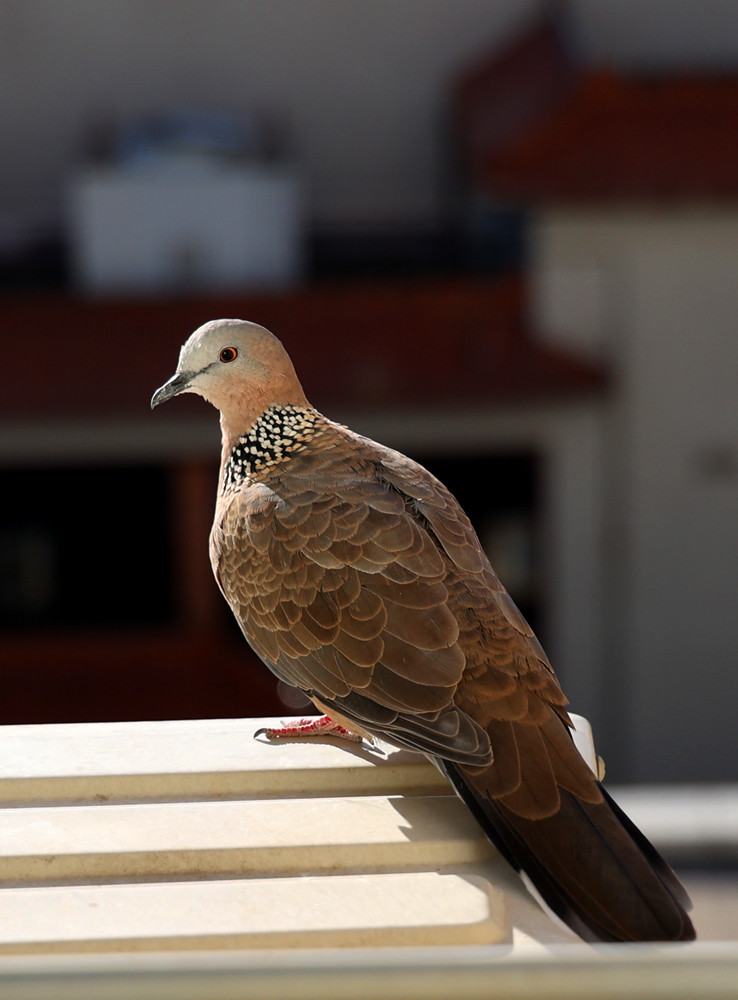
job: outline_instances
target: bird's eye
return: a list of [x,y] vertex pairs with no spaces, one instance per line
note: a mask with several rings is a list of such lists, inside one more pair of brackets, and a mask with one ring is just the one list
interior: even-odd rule
[[219,357],[220,361],[224,363],[229,363],[235,360],[239,354],[235,347],[226,347],[221,350]]

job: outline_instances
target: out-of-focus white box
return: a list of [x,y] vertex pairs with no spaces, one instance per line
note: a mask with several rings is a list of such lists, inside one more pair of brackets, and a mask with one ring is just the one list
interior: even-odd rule
[[73,178],[70,195],[70,224],[72,271],[76,287],[89,294],[172,293],[293,287],[303,274],[303,218],[300,180],[292,170],[275,166],[211,163],[188,169],[179,165],[140,170],[115,167],[86,169]]

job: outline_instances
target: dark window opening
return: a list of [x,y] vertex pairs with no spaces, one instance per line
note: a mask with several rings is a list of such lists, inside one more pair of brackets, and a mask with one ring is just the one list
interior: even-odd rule
[[50,467],[42,469],[2,469],[0,477],[0,631],[122,628],[163,625],[171,621],[174,611],[170,495],[167,472],[159,467]]

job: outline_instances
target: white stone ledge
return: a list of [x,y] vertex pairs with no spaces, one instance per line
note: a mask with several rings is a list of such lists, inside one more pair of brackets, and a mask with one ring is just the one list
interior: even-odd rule
[[455,797],[401,797],[364,796],[355,797],[81,806],[32,807],[0,810],[0,881],[5,882],[62,882],[93,880],[223,876],[235,873],[244,876],[340,872],[344,873],[431,868],[491,859],[497,855],[464,805]]
[[216,949],[240,949],[477,944],[492,944],[511,939],[503,894],[480,876],[422,873],[288,878],[124,885],[84,885],[71,890],[55,887],[6,890],[2,895],[0,954],[16,953]]
[[[23,805],[187,801],[206,799],[276,798],[328,796],[449,794],[446,780],[420,755],[398,750],[383,743],[374,748],[343,743],[332,739],[270,743],[252,736],[257,725],[270,725],[281,720],[228,719],[3,727],[0,760],[0,805]],[[702,855],[738,856],[738,785],[676,786],[607,786],[617,801],[659,847]],[[591,739],[584,719],[580,724],[580,749],[591,760]]]
[[[204,720],[200,721],[11,727],[0,729],[0,996],[37,998],[174,997],[322,996],[444,996],[545,997],[663,996],[670,980],[684,996],[693,969],[703,963],[701,997],[721,996],[724,970],[737,971],[722,951],[713,961],[702,948],[617,951],[621,973],[611,978],[607,961],[591,966],[592,949],[565,950],[573,935],[554,924],[526,893],[435,769],[422,756],[390,748],[347,745],[331,739],[270,743],[253,737],[254,730],[274,720]],[[616,797],[656,845],[734,843],[736,789],[714,788],[614,789]],[[498,971],[540,953],[556,955],[555,971],[531,960],[528,977],[506,979]],[[177,962],[140,966],[136,951],[176,951]],[[106,965],[85,965],[77,953],[51,961],[54,952],[106,951]],[[365,947],[372,957],[344,966],[345,979],[335,979],[348,948]],[[318,946],[325,950],[302,969],[310,988],[304,993],[295,958]],[[201,988],[195,995],[181,989],[183,968],[191,968]],[[405,959],[393,957],[389,945],[406,947]],[[33,966],[11,956],[33,951]],[[279,949],[279,962],[262,957],[267,949]],[[242,956],[229,966],[218,951]],[[584,725],[582,751],[593,757]],[[685,950],[694,960],[682,965]]]
[[253,798],[325,795],[394,794],[448,794],[448,783],[423,756],[380,744],[374,749],[332,739],[269,742],[253,738],[256,727],[281,724],[279,719],[227,719],[3,727],[0,736],[0,804],[17,805],[70,802],[157,801],[209,798]]
[[738,977],[738,950],[729,945],[694,945],[686,946],[608,946],[598,950],[581,945],[560,945],[544,953],[515,952],[508,946],[353,950],[318,951],[157,953],[153,954],[0,957],[0,986],[4,1000],[172,1000],[258,1000],[287,997],[291,1000],[374,1000],[385,997],[395,1000],[630,1000],[659,1000],[698,997],[702,1000],[735,1000]]

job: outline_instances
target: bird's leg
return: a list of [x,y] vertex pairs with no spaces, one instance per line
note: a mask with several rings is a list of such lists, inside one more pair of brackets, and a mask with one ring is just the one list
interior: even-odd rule
[[349,730],[327,715],[299,719],[287,726],[276,728],[263,728],[257,731],[254,736],[264,735],[269,739],[313,737],[320,736],[335,736],[353,742],[362,742],[362,736]]

